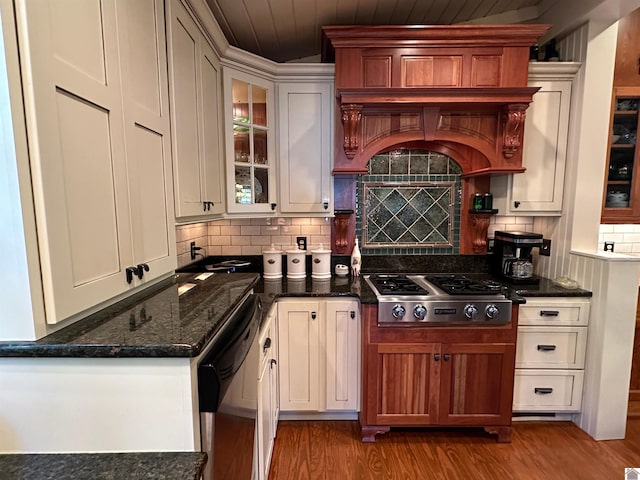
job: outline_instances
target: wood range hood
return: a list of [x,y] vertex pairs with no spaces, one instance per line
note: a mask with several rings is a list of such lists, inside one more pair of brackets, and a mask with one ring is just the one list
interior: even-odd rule
[[323,27],[323,60],[335,61],[336,74],[337,124],[336,138],[340,144],[335,152],[334,173],[364,173],[370,157],[392,146],[413,141],[435,142],[434,146],[445,153],[450,151],[462,167],[465,175],[508,172],[522,172],[522,138],[527,108],[537,88],[527,87],[529,49],[550,26],[546,25],[464,25],[460,26],[335,26]]
[[[486,253],[486,228],[490,219],[470,218],[467,212],[469,199],[478,191],[488,191],[490,174],[522,172],[522,147],[526,111],[537,89],[527,86],[529,50],[550,25],[510,25],[384,26],[323,26],[323,61],[335,62],[335,117],[334,174],[336,190],[336,207],[349,210],[354,196],[342,190],[351,183],[348,177],[366,173],[368,160],[377,153],[397,148],[421,148],[442,153],[452,158],[461,166],[463,179],[462,234],[474,232],[480,239],[466,235],[461,242],[461,253]],[[344,239],[336,238],[335,246],[351,247],[348,239],[355,233],[355,221],[343,219],[339,231],[346,229]]]

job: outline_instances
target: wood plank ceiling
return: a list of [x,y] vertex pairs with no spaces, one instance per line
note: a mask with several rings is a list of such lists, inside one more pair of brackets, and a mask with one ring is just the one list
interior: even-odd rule
[[321,45],[321,27],[325,25],[400,25],[476,23],[494,24],[533,23],[554,24],[543,41],[575,28],[596,15],[610,15],[613,21],[627,12],[620,12],[622,0],[206,0],[216,19],[230,44],[277,62],[294,61],[300,59],[317,61]]

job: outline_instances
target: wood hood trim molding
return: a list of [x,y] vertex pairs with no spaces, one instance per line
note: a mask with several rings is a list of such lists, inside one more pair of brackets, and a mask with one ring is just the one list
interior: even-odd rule
[[[522,172],[522,145],[526,111],[537,89],[528,87],[529,48],[548,29],[548,25],[512,25],[340,26],[323,27],[326,61],[330,58],[335,61],[336,123],[334,173],[362,173],[366,167],[371,144],[376,143],[383,147],[413,140],[438,141],[462,144],[475,149],[487,162],[470,162],[469,166],[483,171]],[[384,134],[395,138],[383,139]],[[475,174],[470,169],[465,175]]]
[[[363,110],[385,112],[402,112],[402,106],[408,107],[407,112],[423,108],[424,139],[437,139],[438,124],[445,115],[477,112],[494,113],[500,123],[502,154],[505,159],[510,159],[521,150],[526,111],[534,93],[538,91],[539,87],[503,88],[489,87],[491,88],[439,88],[417,89],[396,88],[374,89],[338,89],[336,93],[340,106],[343,129],[343,146],[346,157],[353,161],[361,147],[360,137],[362,137],[361,124]],[[485,134],[477,124],[477,131],[467,127],[466,135],[479,138]],[[472,144],[476,143],[474,138],[466,139],[459,138],[463,143]],[[434,122],[430,113],[440,114],[440,119]],[[492,152],[479,148],[481,152],[491,158]],[[390,143],[400,143],[394,139]],[[391,136],[393,132],[386,132]]]

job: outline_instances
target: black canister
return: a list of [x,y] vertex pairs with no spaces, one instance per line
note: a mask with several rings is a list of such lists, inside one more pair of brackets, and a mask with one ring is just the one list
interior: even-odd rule
[[484,207],[484,202],[483,197],[480,193],[476,193],[473,200],[473,209],[476,210],[482,210]]
[[483,197],[483,209],[486,210],[492,210],[493,208],[493,197],[491,193],[485,193]]

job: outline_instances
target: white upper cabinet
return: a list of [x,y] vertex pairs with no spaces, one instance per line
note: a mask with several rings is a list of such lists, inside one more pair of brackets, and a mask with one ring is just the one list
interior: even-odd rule
[[169,72],[172,112],[174,178],[176,217],[202,217],[225,213],[224,182],[224,162],[222,136],[220,125],[222,110],[220,93],[221,81],[221,68],[217,56],[194,20],[179,0],[171,0],[167,35],[169,46]]
[[225,133],[227,176],[227,212],[232,213],[276,213],[277,205],[275,168],[274,89],[274,83],[225,66],[223,74],[224,97]]
[[523,165],[526,169],[525,173],[492,177],[491,187],[494,197],[494,208],[499,209],[499,214],[514,215],[561,215],[562,209],[564,179],[568,140],[572,85],[573,79],[580,66],[580,63],[563,63],[546,62],[529,64],[529,86],[540,87],[527,111],[524,134],[523,157]]
[[280,83],[277,88],[278,98],[278,137],[280,192],[279,210],[284,213],[312,214],[317,213],[332,214],[333,210],[332,194],[333,180],[331,175],[332,161],[332,126],[333,84],[329,82],[323,83]]
[[[175,268],[175,238],[171,189],[167,189],[171,181],[168,104],[164,32],[164,9],[162,0],[128,1],[53,0],[46,2],[18,0],[16,7],[25,107],[42,279],[48,323],[56,323],[112,298],[145,281],[163,275]],[[131,283],[126,278],[127,267],[141,275],[130,275]]]

